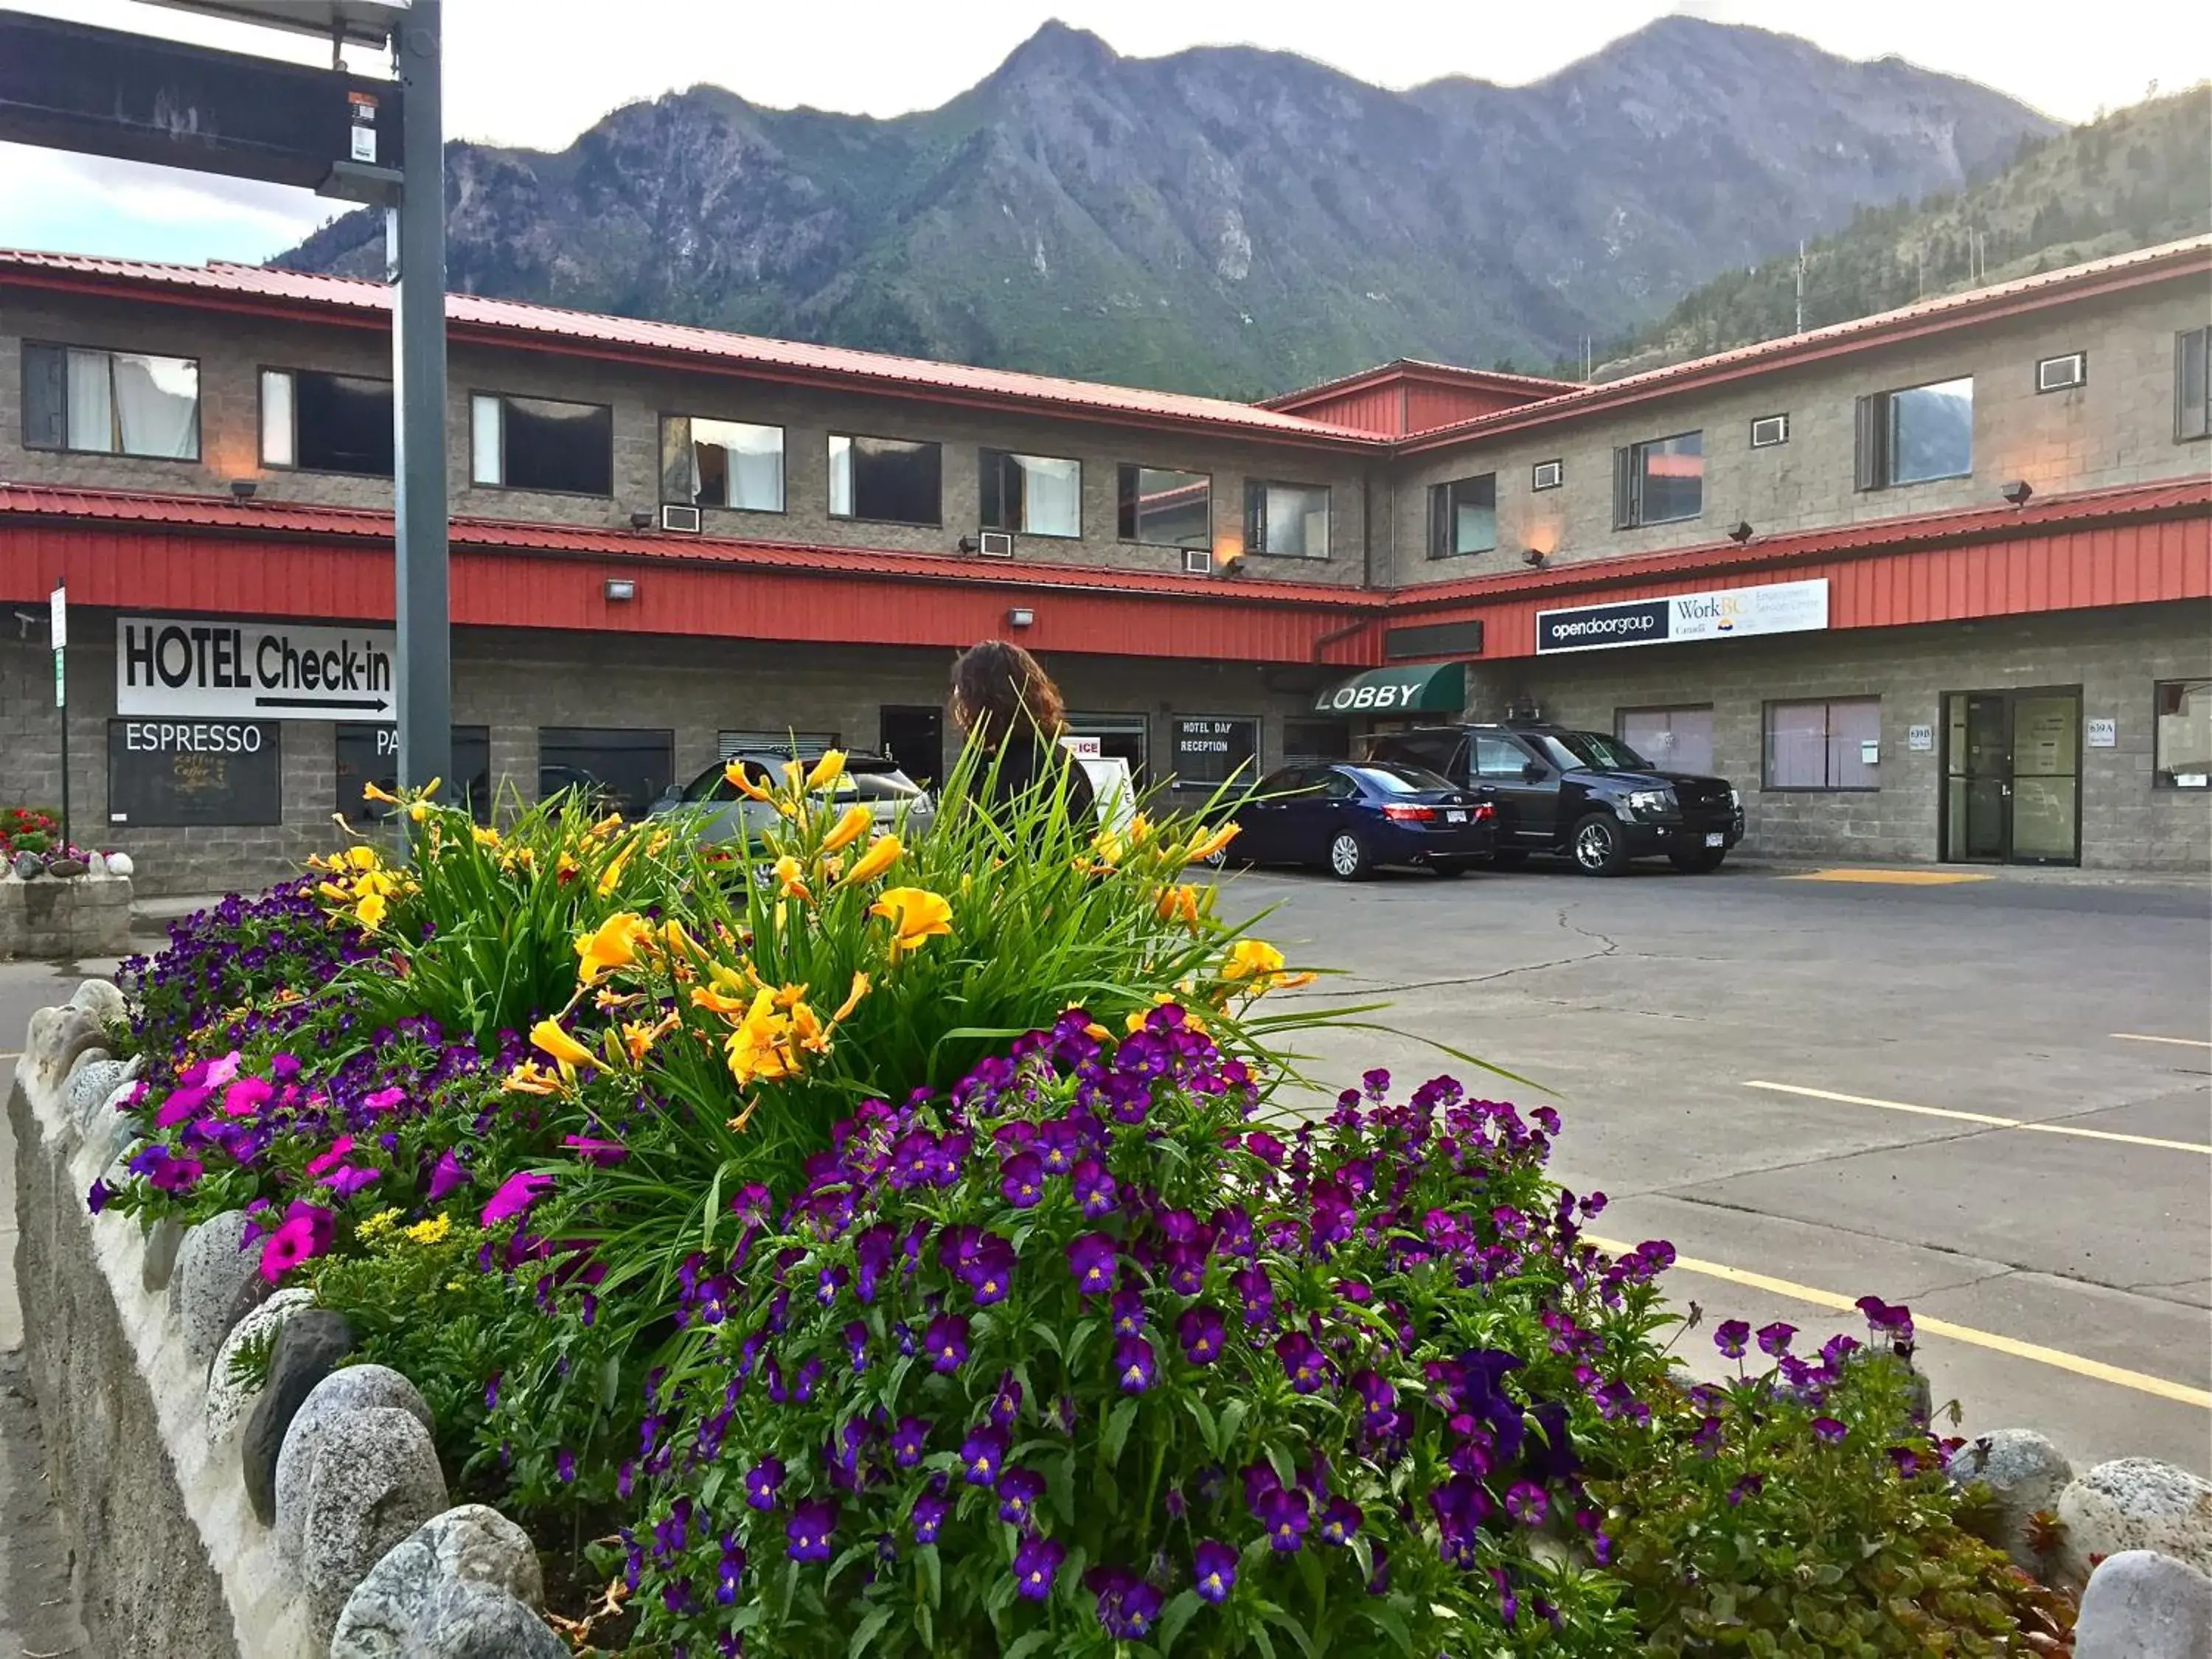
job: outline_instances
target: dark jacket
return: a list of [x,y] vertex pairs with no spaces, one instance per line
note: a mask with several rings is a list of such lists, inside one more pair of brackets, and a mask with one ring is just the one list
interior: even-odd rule
[[1009,738],[999,754],[990,799],[994,806],[1011,805],[1043,785],[1064,790],[1068,818],[1079,829],[1097,827],[1097,805],[1095,793],[1085,770],[1063,746],[1045,742],[1033,732]]

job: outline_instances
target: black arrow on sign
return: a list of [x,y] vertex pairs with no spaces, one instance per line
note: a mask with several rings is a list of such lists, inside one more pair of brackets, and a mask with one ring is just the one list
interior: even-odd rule
[[381,698],[318,700],[258,696],[254,700],[256,707],[279,709],[347,710],[385,710],[391,707],[389,700]]

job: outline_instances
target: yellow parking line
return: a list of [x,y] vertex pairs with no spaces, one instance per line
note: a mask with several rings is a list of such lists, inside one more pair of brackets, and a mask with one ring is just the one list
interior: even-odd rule
[[1932,1107],[1761,1080],[1746,1080],[1745,1087],[2026,1132],[2057,1134],[2212,1156],[2212,1145],[2195,1143],[2095,1129],[2074,1125],[2025,1121],[1993,1115]]
[[[1916,1313],[1912,1320],[1917,1334],[1943,1337],[2179,1403],[2212,1411],[2212,1392],[2065,1352]],[[1781,1296],[1836,1311],[1856,1311],[1855,1300],[1835,1292],[1723,1264],[1678,1255],[1673,1269]],[[1610,1254],[1620,1255],[1634,1247],[1585,1234],[1586,1241]]]
[[2109,1034],[2113,1039],[2207,1048],[2212,1048],[2212,1042],[2198,1039],[2144,1034],[2125,1033]]
[[1919,869],[1899,870],[1838,867],[1784,876],[1778,879],[1875,884],[1933,885],[1978,882],[1991,879],[1989,875],[1972,872]]

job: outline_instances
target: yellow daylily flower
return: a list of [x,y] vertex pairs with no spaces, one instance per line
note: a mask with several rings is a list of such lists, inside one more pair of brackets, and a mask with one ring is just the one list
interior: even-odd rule
[[775,1080],[791,1075],[794,1069],[787,1046],[791,1024],[790,1018],[774,1008],[775,993],[764,986],[757,994],[750,1007],[725,1045],[727,1066],[740,1089],[757,1079]]
[[635,914],[625,911],[609,917],[595,930],[578,936],[574,945],[580,959],[579,975],[581,983],[589,987],[616,969],[631,966],[636,962],[638,946],[651,937],[651,927]]
[[1154,826],[1144,813],[1137,813],[1131,818],[1124,831],[1127,839],[1133,845],[1143,842],[1152,836]]
[[533,1045],[564,1066],[599,1066],[598,1057],[564,1030],[555,1019],[550,1018],[542,1020],[531,1029],[530,1036]]
[[755,801],[765,803],[773,799],[773,793],[769,788],[753,781],[741,761],[732,761],[725,766],[725,779],[740,793]]
[[815,1054],[827,1054],[831,1048],[830,1029],[823,1025],[809,1004],[801,1001],[793,1006],[790,1012],[790,1033],[798,1047]]
[[1280,951],[1262,940],[1245,938],[1236,942],[1221,969],[1221,978],[1231,982],[1256,978],[1265,981],[1280,973],[1285,959]]
[[627,863],[636,850],[638,843],[634,840],[623,848],[608,864],[599,877],[596,890],[598,896],[604,897],[611,894],[619,883]]
[[371,891],[361,898],[355,909],[355,914],[364,931],[373,931],[380,926],[387,912],[387,901],[383,896]]
[[820,851],[825,854],[835,854],[857,840],[871,828],[873,819],[872,810],[865,805],[854,804],[846,807],[822,844]]
[[704,949],[688,933],[678,920],[672,918],[664,924],[662,933],[667,949],[672,952],[700,958],[705,956]]
[[951,905],[943,896],[922,889],[900,888],[885,890],[868,913],[889,920],[894,927],[890,953],[895,961],[900,955],[918,949],[928,938],[951,933]]
[[376,869],[380,863],[380,857],[375,847],[364,843],[357,843],[346,849],[344,855],[347,862],[356,871],[368,871]]
[[797,899],[811,903],[813,896],[805,882],[803,867],[796,857],[787,854],[777,858],[772,868],[772,876],[778,884],[782,896]]
[[353,896],[349,889],[338,884],[326,881],[319,884],[317,890],[323,896],[337,903],[349,904],[353,900]]
[[790,1011],[803,1001],[809,988],[805,983],[785,984],[775,991],[774,1004],[780,1010]]
[[903,848],[896,836],[887,834],[876,838],[842,878],[842,884],[859,884],[885,872],[902,854]]
[[374,782],[367,782],[363,787],[363,799],[391,805],[399,805],[398,797],[381,788]]
[[1186,863],[1201,862],[1223,851],[1241,832],[1239,825],[1231,823],[1223,824],[1207,836],[1194,841],[1182,855]]
[[842,751],[833,749],[825,751],[805,776],[804,788],[810,793],[830,789],[845,772],[846,754]]
[[1188,884],[1170,885],[1161,891],[1155,907],[1160,921],[1179,924],[1196,931],[1200,922],[1200,895],[1197,888]]
[[410,821],[420,824],[428,818],[431,808],[427,801],[418,799],[410,804],[406,810]]
[[857,971],[854,974],[848,995],[832,1016],[832,1025],[840,1024],[852,1013],[871,988],[870,978],[866,973]]
[[651,1025],[640,1022],[624,1022],[620,1029],[623,1044],[633,1065],[641,1064],[654,1043],[677,1024],[676,1017],[672,1014]]
[[477,845],[496,848],[501,843],[501,838],[500,833],[495,827],[471,825],[471,836]]
[[555,1072],[532,1060],[523,1060],[507,1074],[503,1085],[507,1091],[542,1095],[550,1095],[559,1092],[560,1079]]
[[748,1008],[750,999],[744,997],[731,997],[708,987],[695,987],[691,993],[691,1000],[694,1006],[711,1012],[726,1017],[741,1015]]

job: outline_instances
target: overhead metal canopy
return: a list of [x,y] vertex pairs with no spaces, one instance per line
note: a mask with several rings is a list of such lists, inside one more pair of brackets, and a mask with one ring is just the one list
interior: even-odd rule
[[1311,708],[1316,714],[1460,714],[1466,705],[1465,664],[1455,662],[1372,669],[1319,692]]
[[348,44],[382,47],[410,9],[404,0],[145,0],[149,3],[258,26],[279,28],[328,40],[336,37]]

